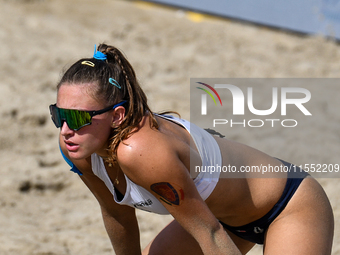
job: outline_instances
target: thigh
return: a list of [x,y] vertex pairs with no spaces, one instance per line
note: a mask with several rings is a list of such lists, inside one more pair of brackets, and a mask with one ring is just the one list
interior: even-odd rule
[[282,212],[270,226],[267,232],[264,247],[264,254],[298,254],[319,255],[331,254],[331,250],[334,230],[334,220],[332,210],[328,198],[320,185],[312,178],[306,178],[302,183],[286,207]]
[[203,254],[197,242],[187,231],[183,229],[177,221],[173,220],[170,224],[165,227],[148,245],[144,250],[142,254],[144,255],[148,254],[149,255],[160,255],[158,254],[167,255],[172,255],[176,254],[180,255],[183,254],[192,255],[196,254],[198,255]]
[[[200,247],[196,240],[184,229],[180,225],[177,221],[174,220],[160,232],[150,244],[145,248],[142,254],[145,255],[160,255],[158,254],[167,255],[183,255],[203,255]],[[255,245],[252,243],[247,241],[240,238],[236,236],[231,233],[228,233],[233,241],[243,254],[245,254]]]

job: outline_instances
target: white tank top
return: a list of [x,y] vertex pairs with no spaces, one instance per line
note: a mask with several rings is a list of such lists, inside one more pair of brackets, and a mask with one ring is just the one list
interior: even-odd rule
[[[169,213],[159,200],[148,191],[142,187],[132,182],[125,174],[126,184],[126,191],[122,200],[119,201],[114,186],[109,177],[105,168],[103,159],[96,154],[91,154],[92,169],[94,174],[102,180],[113,195],[115,202],[122,205],[126,205],[143,210],[160,214],[169,214]],[[208,169],[208,166],[222,166],[222,160],[219,147],[212,135],[195,125],[185,120],[168,115],[156,115],[158,116],[176,123],[184,127],[191,135],[199,152],[202,162],[202,169]],[[195,185],[199,193],[203,200],[207,199],[214,189],[219,179],[220,172],[216,171],[215,172],[201,171],[194,180]]]

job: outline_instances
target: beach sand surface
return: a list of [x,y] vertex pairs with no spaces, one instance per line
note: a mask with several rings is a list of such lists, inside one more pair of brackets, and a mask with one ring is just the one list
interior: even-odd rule
[[[0,0],[0,117],[0,160],[1,164],[0,193],[0,255],[19,255],[114,254],[103,225],[98,203],[76,174],[72,173],[60,154],[58,146],[58,131],[50,120],[48,106],[56,101],[56,86],[63,70],[80,58],[92,56],[94,44],[105,42],[116,46],[124,52],[133,66],[148,97],[151,107],[155,111],[171,110],[178,111],[184,119],[190,119],[189,83],[191,78],[200,77],[208,78],[223,77],[244,78],[338,78],[340,66],[340,46],[333,40],[317,36],[300,35],[225,19],[203,16],[174,8],[166,8],[141,2],[101,0],[35,0]],[[303,135],[297,132],[282,133],[280,128],[268,132],[257,130],[252,133],[233,130],[227,132],[227,138],[245,143],[298,164],[308,163],[312,158],[314,162],[328,162],[339,163],[339,102],[337,96],[339,88],[334,86],[325,87],[319,86],[315,95],[321,103],[314,109],[328,121],[319,121]],[[340,255],[340,190],[339,179],[324,178],[319,179],[330,199],[336,220],[333,255]],[[173,218],[139,211],[137,215],[139,220],[142,248]],[[262,246],[256,246],[249,254],[261,254]],[[308,138],[314,138],[312,147],[308,142]]]

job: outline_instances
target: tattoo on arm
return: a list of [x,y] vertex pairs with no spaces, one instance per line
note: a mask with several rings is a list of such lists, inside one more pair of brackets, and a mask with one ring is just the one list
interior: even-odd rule
[[181,202],[184,198],[184,194],[183,189],[177,186],[178,185],[171,184],[167,182],[161,182],[159,183],[151,184],[150,189],[160,196],[160,199],[164,202],[170,205],[180,205]]

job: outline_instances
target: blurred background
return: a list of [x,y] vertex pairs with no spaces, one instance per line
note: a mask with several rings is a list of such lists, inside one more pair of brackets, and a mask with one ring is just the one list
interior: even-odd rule
[[[245,20],[204,14],[179,6],[160,5],[141,1],[85,0],[0,0],[0,115],[3,119],[0,123],[0,195],[0,254],[21,255],[114,254],[102,222],[99,205],[76,174],[69,172],[69,168],[60,155],[58,145],[58,131],[50,121],[48,106],[56,101],[56,85],[63,71],[79,58],[92,56],[94,44],[105,42],[116,46],[123,51],[133,66],[149,99],[153,111],[177,110],[185,120],[190,118],[190,78],[198,77],[213,78],[339,78],[340,48],[336,33],[326,34],[322,32],[304,33],[271,26],[258,25]],[[320,111],[324,111],[332,122],[321,124],[310,130],[308,135],[320,138],[318,149],[305,144],[305,148],[297,155],[305,155],[305,161],[310,157],[322,164],[326,160],[338,160],[339,137],[338,126],[337,97],[338,87],[319,87]],[[293,142],[298,140],[297,134],[292,133],[288,140],[275,133],[242,136],[234,133],[231,138],[269,151],[271,146],[266,146],[266,141],[276,141],[288,157],[296,155]],[[334,211],[336,222],[333,255],[340,255],[340,190],[337,179],[319,179],[330,198]],[[138,212],[141,235],[141,241],[143,248],[172,218]],[[253,249],[249,254],[261,254],[261,246]],[[330,142],[324,143],[323,136]]]

